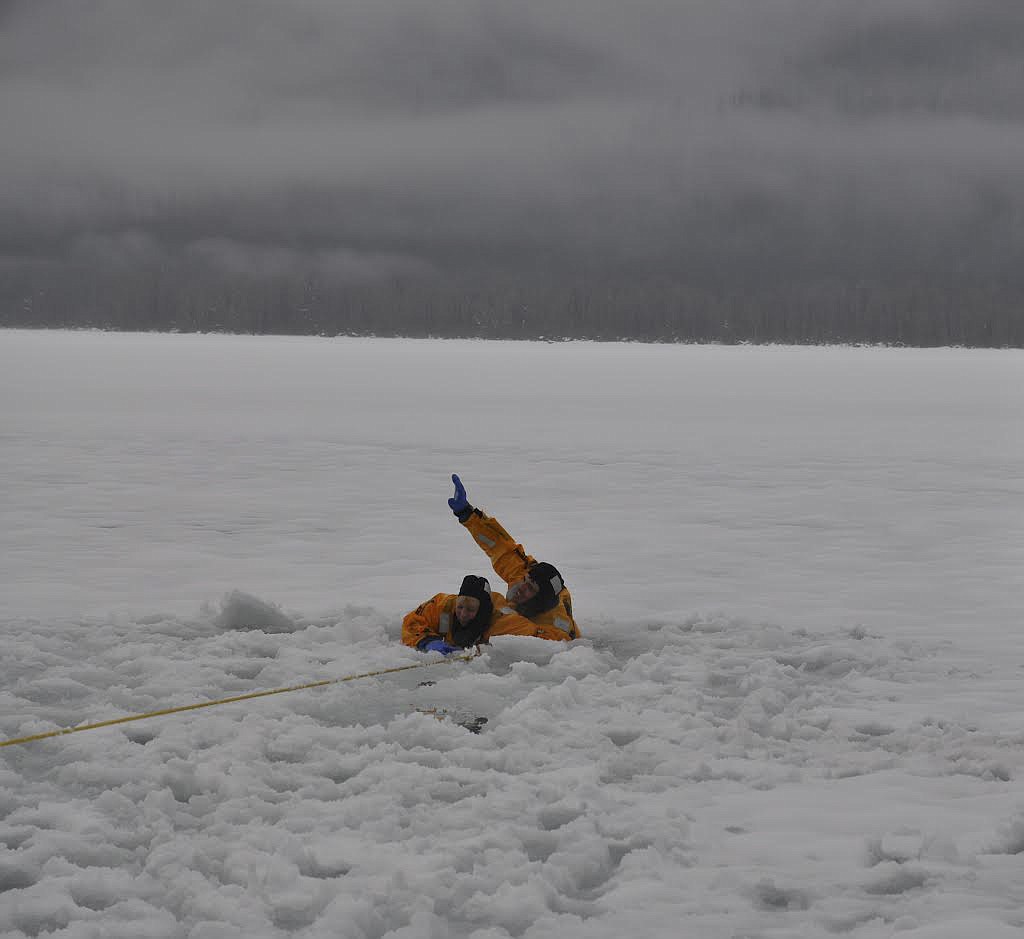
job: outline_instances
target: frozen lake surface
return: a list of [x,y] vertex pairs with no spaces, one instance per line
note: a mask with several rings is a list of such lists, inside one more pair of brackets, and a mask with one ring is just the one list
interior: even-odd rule
[[[1024,930],[1024,639],[1024,353],[1014,351],[716,347],[157,335],[0,331],[0,356],[2,723],[3,738],[430,659],[397,644],[400,616],[427,597],[489,568],[446,507],[451,472],[537,556],[559,565],[586,636],[570,646],[506,637],[474,659],[0,749],[0,934],[16,937],[422,937],[821,936],[1002,937]],[[422,710],[487,717],[479,735]]]

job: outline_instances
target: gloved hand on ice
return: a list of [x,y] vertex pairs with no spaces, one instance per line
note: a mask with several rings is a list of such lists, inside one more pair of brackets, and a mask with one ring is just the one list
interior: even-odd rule
[[422,651],[436,651],[446,656],[454,652],[460,651],[459,647],[448,643],[444,640],[440,638],[435,638],[424,641],[418,648]]

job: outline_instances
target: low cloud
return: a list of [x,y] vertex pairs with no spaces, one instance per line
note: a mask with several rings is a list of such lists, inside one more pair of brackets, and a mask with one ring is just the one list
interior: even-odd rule
[[430,275],[429,267],[417,259],[397,255],[345,250],[323,251],[301,251],[270,245],[249,244],[221,238],[210,238],[192,242],[186,246],[183,253],[185,261],[206,267],[214,274],[253,279],[313,278],[319,283],[326,285],[362,284],[399,277],[421,277]]
[[111,267],[186,259],[243,277],[309,271],[338,280],[398,276],[456,276],[477,270],[527,278],[566,271],[679,272],[722,258],[800,268],[812,256],[826,269],[852,257],[865,268],[893,255],[926,267],[981,255],[977,239],[1023,238],[1024,109],[1018,93],[1024,10],[996,0],[792,1],[763,5],[738,2],[532,0],[513,5],[467,0],[338,4],[332,0],[183,2],[17,0],[0,7],[0,170],[0,252],[7,258]]

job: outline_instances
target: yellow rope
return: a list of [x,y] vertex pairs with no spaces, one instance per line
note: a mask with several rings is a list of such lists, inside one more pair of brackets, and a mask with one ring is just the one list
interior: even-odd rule
[[164,709],[46,732],[38,734],[0,741],[0,748],[10,746],[28,743],[40,740],[150,718],[243,701],[257,698],[351,681],[456,661],[468,661],[480,654],[478,649],[471,654],[395,667],[337,678],[321,680],[287,687],[244,694],[226,698]]

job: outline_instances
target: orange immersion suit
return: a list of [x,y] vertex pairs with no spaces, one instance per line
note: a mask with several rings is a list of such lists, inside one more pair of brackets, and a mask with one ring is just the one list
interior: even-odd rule
[[[523,635],[563,641],[579,638],[580,631],[572,615],[572,600],[569,590],[563,586],[555,606],[528,619],[519,613],[500,595],[493,593],[494,611],[490,625],[482,640],[499,635]],[[496,574],[509,585],[524,579],[529,568],[538,562],[512,537],[498,521],[475,508],[462,524],[472,535],[476,543],[487,555]]]
[[[415,648],[425,639],[439,638],[454,645],[453,628],[457,623],[454,608],[458,595],[439,593],[419,606],[404,617],[402,625],[402,643]],[[492,592],[491,597],[496,612],[499,605],[505,605],[505,599],[499,594]],[[481,641],[485,641],[490,632],[490,626],[481,637]],[[495,617],[492,613],[491,626],[495,621]]]

